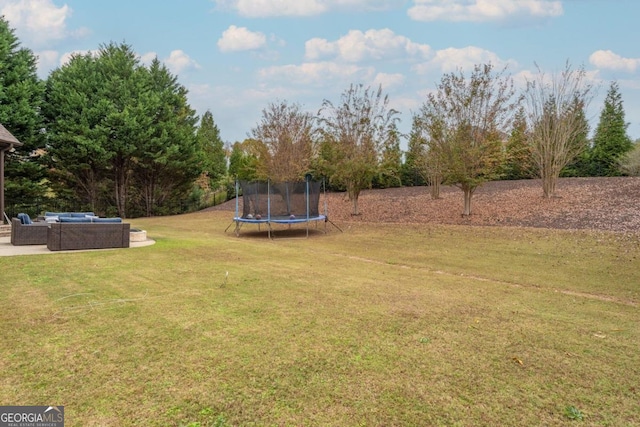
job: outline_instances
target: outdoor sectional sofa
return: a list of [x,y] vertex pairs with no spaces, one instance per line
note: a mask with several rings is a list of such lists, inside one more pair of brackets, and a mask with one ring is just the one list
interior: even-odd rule
[[47,221],[33,222],[27,214],[18,214],[18,218],[12,219],[11,238],[11,243],[16,246],[23,245],[46,245],[50,251],[84,249],[125,248],[130,246],[130,224],[124,223],[120,217],[108,218],[101,218],[94,216],[92,212],[80,213],[53,213],[47,212]]
[[13,218],[11,226],[11,244],[15,246],[30,245],[43,245],[47,244],[48,232],[48,224],[44,222],[31,222],[30,219],[26,220],[26,219]]
[[125,223],[121,222],[68,222],[50,223],[48,229],[47,248],[52,251],[87,249],[120,248],[128,248],[130,245],[130,223]]

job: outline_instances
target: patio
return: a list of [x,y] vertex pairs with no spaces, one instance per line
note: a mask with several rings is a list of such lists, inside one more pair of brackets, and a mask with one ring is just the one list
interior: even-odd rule
[[[0,257],[5,256],[33,255],[52,254],[70,252],[81,252],[85,250],[54,251],[50,251],[47,247],[47,245],[35,245],[15,246],[10,243],[10,236],[6,236],[4,237],[0,237]],[[141,241],[130,240],[130,248],[134,248],[147,246],[155,244],[155,240],[148,239]],[[116,249],[125,250],[128,248],[112,248],[110,249],[89,249],[89,251],[118,250]]]

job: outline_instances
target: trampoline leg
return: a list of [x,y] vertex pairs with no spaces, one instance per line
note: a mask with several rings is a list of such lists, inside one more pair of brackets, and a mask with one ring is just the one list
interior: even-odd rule
[[[326,222],[332,223],[331,224],[341,232],[343,232],[343,230],[330,220],[327,217]],[[325,226],[326,228],[326,224],[325,222]]]

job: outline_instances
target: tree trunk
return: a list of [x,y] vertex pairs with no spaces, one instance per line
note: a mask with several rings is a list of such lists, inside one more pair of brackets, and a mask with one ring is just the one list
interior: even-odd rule
[[462,216],[467,217],[471,215],[471,203],[473,194],[475,190],[475,188],[474,187],[470,187],[464,186],[462,188],[464,196],[464,210]]
[[429,179],[430,190],[430,194],[432,199],[439,199],[440,187],[440,176],[438,175],[431,175]]
[[126,207],[127,195],[128,177],[129,173],[126,167],[126,161],[118,159],[114,163],[114,170],[115,174],[114,179],[116,206],[119,216],[126,219]]
[[349,185],[348,188],[348,192],[349,198],[352,202],[353,209],[352,216],[358,216],[359,214],[358,205],[358,201],[359,195],[361,191],[354,185]]
[[352,216],[357,216],[359,215],[358,206],[358,197],[356,196],[352,198],[353,208]]
[[548,173],[542,177],[543,191],[543,198],[551,198],[555,196],[556,191],[557,177],[555,177],[553,173]]

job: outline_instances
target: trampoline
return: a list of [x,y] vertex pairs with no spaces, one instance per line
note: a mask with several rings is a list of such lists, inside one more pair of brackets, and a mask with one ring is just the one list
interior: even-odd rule
[[[240,230],[244,224],[257,224],[259,231],[262,224],[267,227],[268,236],[271,240],[274,231],[272,225],[279,224],[291,225],[296,224],[306,224],[306,237],[309,237],[309,225],[315,222],[317,227],[318,222],[325,222],[325,231],[327,219],[325,202],[325,214],[320,214],[319,209],[320,193],[323,188],[322,182],[312,181],[309,176],[306,181],[300,182],[242,181],[236,181],[236,206],[234,219],[236,236],[240,236]],[[240,210],[240,193],[242,197],[242,213]]]

